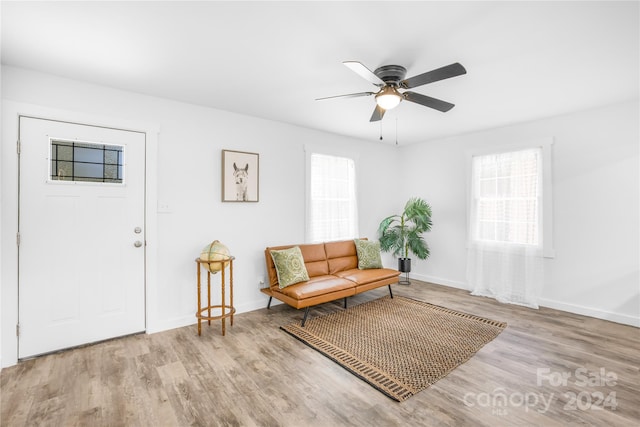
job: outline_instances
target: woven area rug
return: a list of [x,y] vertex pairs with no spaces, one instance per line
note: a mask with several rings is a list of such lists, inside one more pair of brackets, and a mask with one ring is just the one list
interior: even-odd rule
[[507,324],[399,296],[392,298],[386,296],[342,311],[308,320],[304,327],[294,323],[280,328],[326,356],[396,401],[403,401],[433,384],[470,358],[481,348],[500,334]]

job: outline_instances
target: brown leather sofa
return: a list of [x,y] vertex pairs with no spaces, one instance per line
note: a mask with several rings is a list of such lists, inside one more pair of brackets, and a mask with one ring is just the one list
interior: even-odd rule
[[[387,285],[392,298],[393,296],[390,285],[398,282],[399,271],[385,268],[366,269],[362,270],[358,269],[358,260],[355,242],[350,240],[323,243],[292,245],[265,248],[265,258],[268,275],[269,287],[261,290],[269,296],[268,309],[274,297],[297,309],[306,308],[302,322],[303,327],[310,307],[316,305],[344,298],[344,304],[346,309],[346,298],[372,289]],[[299,245],[310,280],[279,289],[278,276],[271,254],[272,250],[287,249]]]

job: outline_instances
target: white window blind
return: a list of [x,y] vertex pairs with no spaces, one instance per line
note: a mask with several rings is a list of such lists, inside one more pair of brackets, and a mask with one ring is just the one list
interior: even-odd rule
[[537,246],[541,244],[541,165],[541,147],[525,150],[473,157],[473,181],[472,186],[474,194],[472,212],[472,221],[473,239],[478,241],[508,243]]
[[312,242],[318,242],[348,239],[358,237],[357,216],[356,180],[354,161],[350,158],[333,156],[324,154],[311,153],[310,161],[307,232],[307,241]]

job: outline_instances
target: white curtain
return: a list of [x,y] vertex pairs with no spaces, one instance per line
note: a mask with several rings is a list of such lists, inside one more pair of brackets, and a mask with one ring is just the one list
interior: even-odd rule
[[538,148],[472,157],[472,176],[467,271],[467,279],[473,290],[472,295],[492,297],[501,302],[538,308],[538,299],[544,277],[543,263],[542,220],[542,151]]

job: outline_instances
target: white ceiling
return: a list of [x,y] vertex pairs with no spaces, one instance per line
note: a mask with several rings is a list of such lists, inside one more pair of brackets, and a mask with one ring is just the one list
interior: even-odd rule
[[412,89],[417,92],[454,103],[456,107],[446,114],[407,102],[388,112],[381,125],[385,143],[395,143],[397,123],[398,143],[406,144],[546,117],[639,97],[639,2],[435,2],[151,2],[2,2],[2,63],[140,93],[192,103],[379,142],[380,124],[368,122],[375,104],[373,97],[315,101],[319,97],[375,90],[375,87],[341,64],[346,60],[358,60],[372,70],[384,64],[398,64],[408,68],[408,77],[455,62],[463,63],[468,74]]

